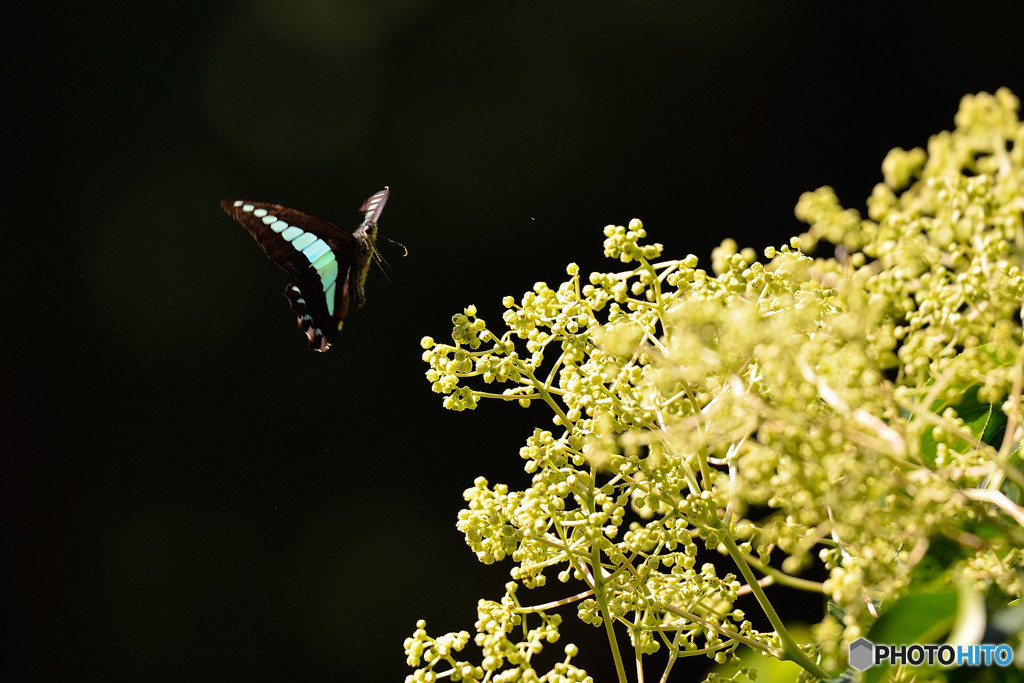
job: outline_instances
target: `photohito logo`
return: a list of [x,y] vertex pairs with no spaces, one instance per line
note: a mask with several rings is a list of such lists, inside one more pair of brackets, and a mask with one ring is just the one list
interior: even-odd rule
[[907,664],[913,666],[937,664],[944,667],[975,667],[996,665],[1006,668],[1013,660],[1013,650],[1006,644],[951,645],[947,644],[921,644],[899,645],[875,644],[864,638],[860,638],[849,645],[849,665],[860,671],[879,664],[886,663],[893,665]]

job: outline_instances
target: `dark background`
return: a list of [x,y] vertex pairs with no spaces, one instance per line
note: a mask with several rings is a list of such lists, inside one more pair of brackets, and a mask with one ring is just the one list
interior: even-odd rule
[[[519,295],[537,280],[559,283],[570,260],[586,271],[618,267],[601,259],[602,226],[640,217],[670,258],[708,254],[726,236],[760,250],[802,231],[791,211],[800,193],[830,183],[848,206],[862,208],[889,148],[924,145],[931,134],[949,128],[962,95],[1005,85],[1024,96],[1024,45],[1017,3],[937,3],[843,12],[823,3],[545,2],[447,3],[418,0],[212,2],[166,1],[34,5],[5,20],[6,200],[2,208],[6,303],[0,360],[3,413],[0,478],[8,612],[13,620],[4,661],[40,680],[403,680],[402,641],[424,617],[432,633],[473,628],[477,598],[499,598],[510,567],[478,565],[453,526],[463,491],[479,474],[521,488],[527,481],[517,451],[534,426],[549,426],[547,413],[488,403],[475,413],[447,413],[424,379],[419,338],[448,335],[451,315],[474,302],[485,319],[499,324],[502,294]],[[387,184],[393,188],[380,233],[407,246],[379,243],[391,266],[370,272],[367,306],[353,315],[329,354],[310,354],[281,293],[288,279],[217,206],[224,195],[284,203],[354,228],[361,199]],[[601,680],[611,680],[608,655],[598,647],[578,659]]]

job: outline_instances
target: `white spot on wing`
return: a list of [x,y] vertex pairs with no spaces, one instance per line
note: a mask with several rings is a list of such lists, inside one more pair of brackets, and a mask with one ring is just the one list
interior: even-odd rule
[[329,251],[329,246],[320,239],[317,239],[307,247],[303,249],[303,253],[311,263],[315,263],[323,254]]
[[292,241],[293,247],[297,250],[302,251],[307,247],[317,241],[317,236],[307,232]]
[[311,266],[319,271],[323,269],[328,263],[335,261],[335,257],[333,252],[327,251],[313,262]]
[[295,226],[291,226],[284,230],[281,234],[282,238],[287,241],[290,242],[298,237],[303,234],[305,234],[303,230]]

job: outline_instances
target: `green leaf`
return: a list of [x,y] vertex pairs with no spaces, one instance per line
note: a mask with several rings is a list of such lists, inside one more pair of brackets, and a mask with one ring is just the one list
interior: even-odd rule
[[869,631],[866,637],[874,643],[903,644],[935,642],[947,633],[957,613],[958,596],[956,590],[950,589],[936,592],[912,593],[901,598],[882,614]]
[[[985,443],[996,447],[1000,445],[1007,422],[1007,418],[998,405],[979,401],[977,396],[980,385],[970,385],[958,380],[952,384],[952,389],[960,391],[960,398],[954,401],[938,400],[929,407],[929,411],[939,416],[947,407],[954,407],[973,435]],[[966,350],[957,357],[983,373],[997,367],[1004,367],[1012,364],[1015,359],[1015,350],[1007,344],[987,344]],[[930,465],[934,465],[937,444],[931,434],[931,430],[926,430],[922,436],[920,446],[922,455]],[[951,445],[954,450],[961,451],[969,446],[961,440]]]
[[[936,643],[947,634],[957,615],[958,593],[954,590],[944,590],[939,592],[912,593],[899,599],[880,617],[866,634],[866,638],[875,644],[893,644]],[[865,683],[876,683],[883,680],[890,667],[883,664],[867,670],[864,677]]]

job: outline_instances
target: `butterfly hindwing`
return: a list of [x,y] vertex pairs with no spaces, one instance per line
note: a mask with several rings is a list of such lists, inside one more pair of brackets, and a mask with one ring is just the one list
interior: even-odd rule
[[228,199],[221,202],[222,209],[245,227],[272,261],[296,279],[285,288],[285,294],[293,311],[296,315],[299,328],[307,337],[312,351],[326,351],[334,341],[349,308],[360,308],[365,301],[363,287],[373,253],[378,220],[390,190],[386,188],[368,199],[360,209],[364,214],[364,221],[354,233],[350,233],[326,221],[306,213],[275,204]]
[[319,296],[307,294],[303,291],[298,279],[285,287],[285,295],[292,310],[296,314],[298,329],[307,337],[311,351],[326,351],[333,344],[340,329],[340,320],[338,326],[334,326],[329,323],[333,318],[328,314]]

